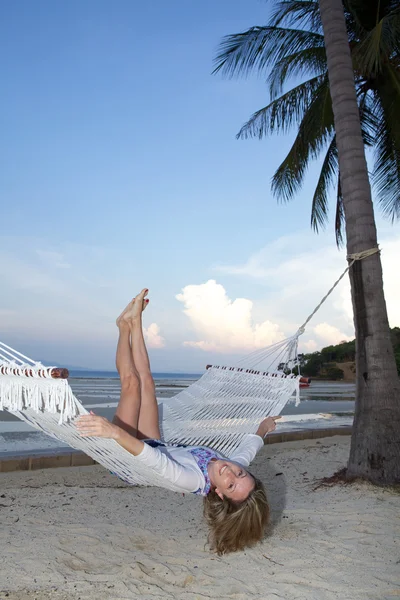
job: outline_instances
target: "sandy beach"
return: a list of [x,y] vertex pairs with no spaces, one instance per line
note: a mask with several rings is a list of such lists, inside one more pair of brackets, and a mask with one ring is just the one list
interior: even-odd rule
[[1,535],[0,565],[0,598],[12,600],[74,600],[153,599],[202,600],[210,598],[244,600],[250,598],[269,600],[281,599],[294,600],[391,600],[400,597],[400,496],[390,489],[384,490],[362,482],[349,486],[317,487],[318,479],[332,474],[346,464],[350,441],[346,436],[265,446],[256,459],[252,470],[267,483],[273,514],[272,531],[262,544],[245,552],[219,557],[211,554],[206,545],[206,529],[202,520],[202,501],[196,496],[174,494],[160,489],[129,487],[98,466],[51,469],[32,472],[1,473],[0,499]]

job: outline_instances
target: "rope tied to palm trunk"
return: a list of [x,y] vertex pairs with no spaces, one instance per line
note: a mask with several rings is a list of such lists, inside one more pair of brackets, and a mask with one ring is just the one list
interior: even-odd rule
[[365,259],[375,254],[380,252],[380,247],[375,247],[360,252],[346,255],[347,260],[351,261],[348,265],[344,271],[333,285],[314,310],[309,316],[303,324],[298,330],[297,334],[301,336],[304,332],[306,326],[315,314],[337,286],[346,274],[356,261]]

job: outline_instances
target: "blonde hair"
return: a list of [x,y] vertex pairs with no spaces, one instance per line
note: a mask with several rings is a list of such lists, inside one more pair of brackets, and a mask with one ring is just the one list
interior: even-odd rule
[[204,515],[210,530],[208,540],[212,551],[220,555],[231,552],[239,551],[251,546],[262,540],[264,532],[269,520],[269,507],[263,482],[253,476],[255,483],[255,487],[246,499],[240,503],[234,503],[228,498],[221,499],[213,489],[204,498]]

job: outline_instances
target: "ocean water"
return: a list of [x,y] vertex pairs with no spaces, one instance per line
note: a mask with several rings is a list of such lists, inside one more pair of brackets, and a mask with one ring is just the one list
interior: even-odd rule
[[[288,403],[282,413],[283,418],[277,429],[284,431],[295,429],[315,427],[325,427],[351,424],[353,417],[355,384],[316,381],[308,388],[301,389],[301,403],[297,408],[292,402]],[[73,391],[88,411],[92,411],[111,420],[119,401],[120,386],[117,372],[109,371],[91,371],[71,370],[69,381]],[[34,429],[6,411],[0,411],[0,455],[16,456],[20,453],[66,449],[61,443]],[[157,399],[162,401],[175,395],[199,378],[200,374],[172,373],[154,373]]]
[[[91,370],[75,369],[69,369],[70,379],[118,379],[119,377],[117,371]],[[154,381],[165,380],[172,380],[195,381],[202,375],[199,373],[195,374],[183,373],[153,373]]]

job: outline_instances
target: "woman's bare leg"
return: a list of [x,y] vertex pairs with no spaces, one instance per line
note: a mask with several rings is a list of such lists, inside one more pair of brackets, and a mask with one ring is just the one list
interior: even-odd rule
[[154,381],[150,369],[150,363],[143,335],[142,318],[142,312],[148,302],[144,299],[147,294],[147,290],[143,290],[137,297],[132,307],[127,313],[126,318],[129,320],[130,326],[133,361],[139,377],[141,390],[141,402],[138,423],[138,437],[142,439],[150,438],[155,439],[160,439],[159,417],[158,406],[156,398]]
[[122,428],[135,437],[137,436],[141,399],[140,381],[139,376],[134,364],[130,339],[131,333],[129,323],[124,319],[125,315],[132,305],[133,300],[117,320],[117,325],[119,329],[119,336],[116,354],[116,366],[120,377],[121,385],[121,391],[119,403],[113,421],[115,424]]

